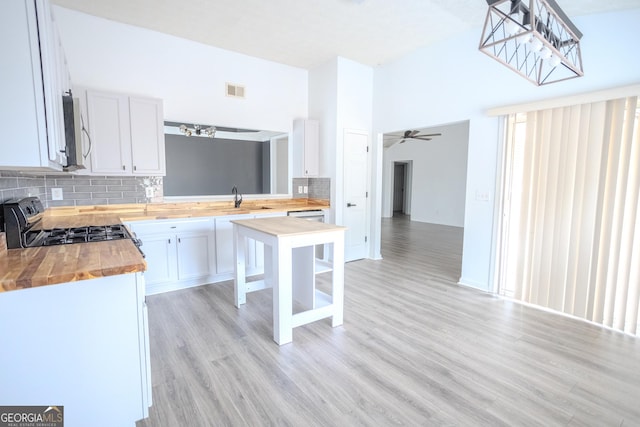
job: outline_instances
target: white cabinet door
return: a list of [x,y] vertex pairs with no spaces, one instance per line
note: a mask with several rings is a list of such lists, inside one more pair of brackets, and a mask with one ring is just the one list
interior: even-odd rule
[[234,268],[233,234],[233,227],[229,218],[215,218],[216,260],[216,270],[218,274],[233,272]]
[[307,120],[305,124],[304,143],[304,160],[305,176],[319,176],[319,122],[314,120]]
[[164,175],[166,171],[162,100],[80,88],[76,88],[76,93],[84,93],[85,102],[80,102],[88,118],[86,126],[90,135],[90,141],[83,133],[83,151],[91,153],[91,170],[87,173],[106,175]]
[[152,235],[143,237],[143,250],[147,264],[147,270],[144,275],[147,286],[151,292],[154,290],[154,285],[176,281],[178,278],[176,266],[176,238],[172,235]]
[[146,254],[147,268],[145,275],[148,295],[209,283],[216,267],[215,252],[214,223],[212,218],[203,217],[198,218],[162,220],[133,222],[127,224],[142,242],[142,251]]
[[[229,273],[233,273],[235,260],[234,258],[233,237],[233,227],[232,220],[249,219],[255,217],[252,215],[235,215],[232,217],[219,217],[215,218],[216,263],[217,274]],[[251,268],[250,262],[255,259],[255,254],[251,255],[255,250],[255,241],[251,240],[247,242],[246,257],[247,268]]]
[[[249,254],[252,259],[248,259],[248,263],[255,268],[256,272],[264,272],[264,244],[261,242],[253,241],[255,245],[255,251]],[[283,216],[287,216],[286,212],[276,212],[278,213],[256,215],[255,218],[279,217]]]
[[48,142],[49,160],[61,165],[66,164],[66,148],[62,96],[67,88],[61,87],[61,76],[63,72],[63,65],[60,61],[59,51],[61,48],[50,5],[48,1],[38,1],[37,6],[37,14],[42,72],[42,76],[45,102],[47,134]]
[[129,108],[131,132],[131,143],[132,173],[139,175],[162,175],[166,174],[165,152],[162,101],[158,99],[135,97],[129,97]]
[[294,177],[313,177],[319,175],[319,122],[316,120],[298,119],[294,121],[293,132],[293,147]]
[[210,274],[210,254],[209,250],[210,244],[208,234],[202,234],[190,233],[188,234],[182,234],[177,236],[177,262],[178,276],[179,280],[183,280],[196,278],[206,276]]
[[91,172],[109,175],[131,174],[131,146],[128,104],[128,97],[125,95],[89,90],[86,92],[87,99],[88,127],[91,138]]
[[[55,73],[55,65],[57,61],[50,63],[52,56],[47,50],[50,45],[45,28],[50,29],[53,24],[44,22],[50,17],[49,2],[42,0],[36,1],[0,1],[0,56],[4,59],[1,66],[0,93],[0,126],[2,133],[0,140],[0,167],[15,169],[32,168],[61,170],[63,166],[50,160],[50,154],[54,160],[60,157],[59,149],[61,130],[57,125],[62,107],[62,93],[51,87],[51,73]],[[39,16],[43,26],[39,32]],[[49,111],[48,107],[56,110]]]

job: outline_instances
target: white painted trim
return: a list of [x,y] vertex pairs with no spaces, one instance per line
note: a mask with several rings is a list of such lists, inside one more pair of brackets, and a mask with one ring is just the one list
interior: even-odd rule
[[495,279],[498,277],[499,265],[501,254],[498,253],[499,243],[502,238],[502,224],[504,208],[504,200],[505,196],[504,191],[505,158],[506,138],[506,115],[499,117],[499,130],[498,134],[499,142],[497,146],[496,175],[494,191],[494,206],[493,225],[491,249],[490,267],[488,289],[493,293],[498,293],[498,281]]
[[497,116],[506,115],[518,112],[525,112],[556,108],[574,105],[597,102],[633,96],[640,96],[640,84],[625,86],[603,90],[568,96],[527,103],[513,105],[494,108],[487,110],[486,114],[490,116]]
[[458,282],[457,284],[463,286],[475,289],[489,293],[493,293],[487,289],[488,285],[487,283],[483,283],[478,281],[471,280],[461,277]]

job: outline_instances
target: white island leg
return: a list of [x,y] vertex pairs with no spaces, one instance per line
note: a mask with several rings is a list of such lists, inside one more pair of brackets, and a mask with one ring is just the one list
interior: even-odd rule
[[292,342],[292,330],[293,326],[292,321],[293,312],[292,293],[292,248],[279,242],[272,249],[274,254],[278,254],[272,257],[272,278],[274,283],[273,290],[273,319],[274,341],[280,345]]
[[233,240],[235,256],[234,273],[234,296],[235,306],[239,308],[241,304],[246,304],[246,282],[245,249],[245,238],[239,234],[239,226],[233,223]]
[[332,327],[343,325],[343,313],[344,291],[344,233],[337,233],[337,236],[334,241],[333,246],[333,261],[332,284],[332,302],[333,308]]

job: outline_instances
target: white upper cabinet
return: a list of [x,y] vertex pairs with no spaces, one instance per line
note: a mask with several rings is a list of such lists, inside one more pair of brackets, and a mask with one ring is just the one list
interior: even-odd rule
[[128,174],[132,173],[131,162],[131,141],[129,129],[128,96],[122,95],[96,91],[87,91],[87,126],[90,137],[89,146],[85,148],[85,153],[90,153],[90,160],[91,172],[108,175]]
[[86,90],[86,97],[82,101],[87,117],[86,127],[89,137],[83,131],[83,140],[84,152],[89,154],[91,160],[89,173],[105,175],[162,175],[166,173],[162,101],[158,99],[138,97],[115,93],[92,90]]
[[294,120],[293,131],[293,177],[315,177],[319,175],[319,123],[317,120],[303,119]]
[[133,174],[156,175],[166,175],[164,128],[162,101],[158,99],[135,97],[129,97],[129,104],[131,133],[131,150]]
[[0,142],[0,167],[12,169],[45,169],[60,170],[66,164],[62,96],[70,88],[63,83],[69,80],[62,77],[68,75],[56,28],[53,20],[48,0],[37,0],[33,1],[0,1],[0,54],[3,58],[2,75],[0,82],[0,127],[4,130]]

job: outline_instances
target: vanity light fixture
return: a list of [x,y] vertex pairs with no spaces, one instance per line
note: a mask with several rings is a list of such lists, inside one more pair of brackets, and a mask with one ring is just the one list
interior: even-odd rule
[[193,129],[187,127],[186,125],[182,124],[179,128],[181,132],[187,136],[191,136],[194,135],[198,136],[202,136],[204,131],[205,135],[210,138],[215,138],[216,128],[217,127],[211,126],[204,129],[199,125],[195,124]]
[[580,41],[582,34],[569,19],[554,0],[486,0],[489,8],[486,18],[479,49],[483,52],[515,71],[538,86],[582,76],[584,75],[580,47]]

